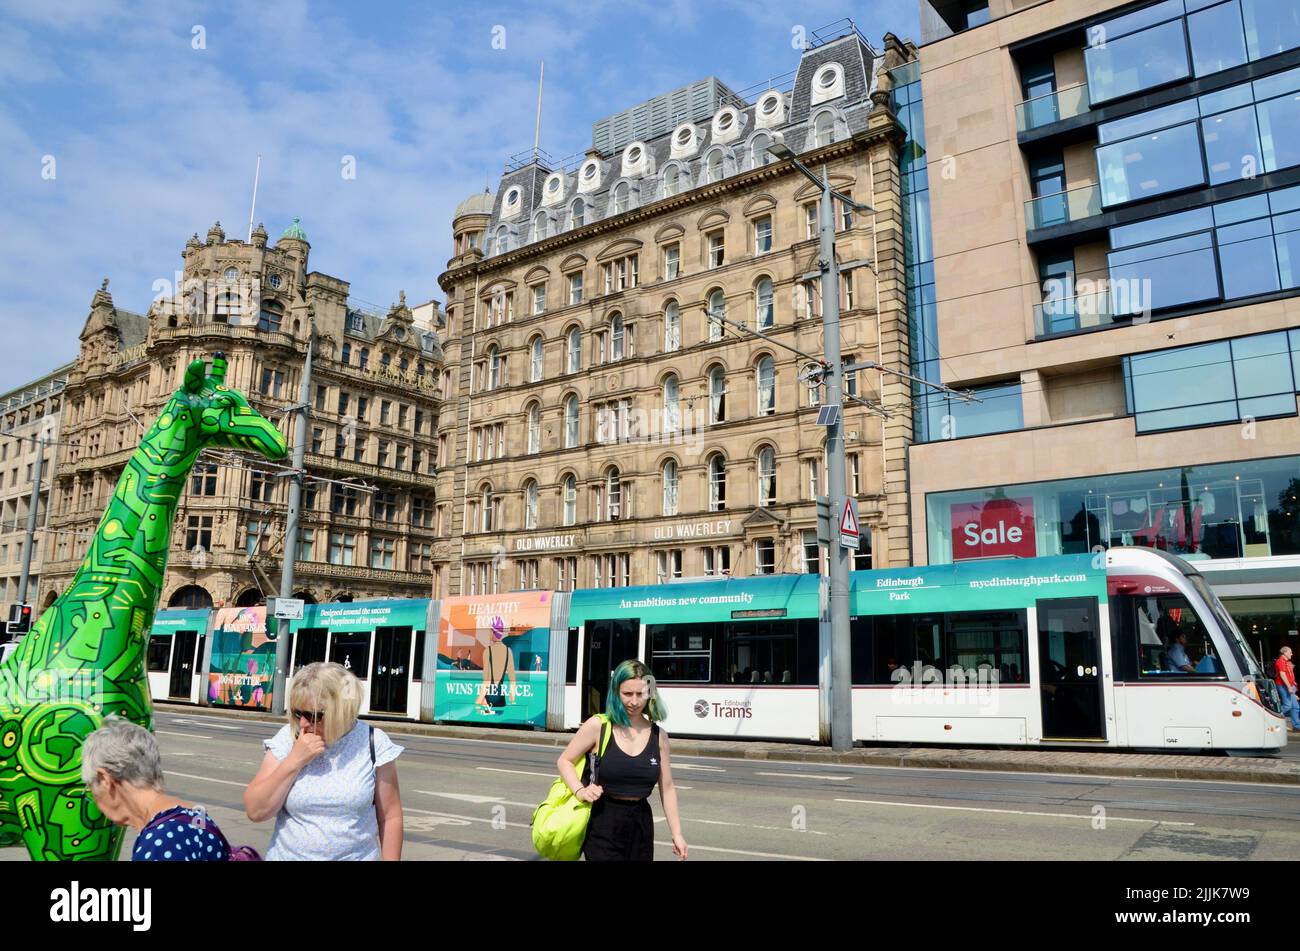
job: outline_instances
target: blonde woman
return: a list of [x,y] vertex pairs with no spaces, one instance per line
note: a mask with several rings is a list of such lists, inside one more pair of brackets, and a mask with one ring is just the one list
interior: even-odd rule
[[289,723],[263,744],[268,752],[243,797],[248,817],[255,822],[276,818],[267,860],[401,860],[403,818],[395,759],[403,752],[383,731],[358,721],[362,685],[350,671],[335,663],[312,663],[299,670],[288,687]]

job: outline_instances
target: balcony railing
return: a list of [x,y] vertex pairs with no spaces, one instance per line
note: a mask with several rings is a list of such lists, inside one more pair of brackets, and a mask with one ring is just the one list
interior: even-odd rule
[[1101,195],[1099,186],[1094,183],[1035,198],[1025,203],[1026,225],[1030,231],[1080,220],[1100,214],[1101,210]]
[[1109,289],[1105,288],[1070,297],[1053,297],[1034,307],[1035,332],[1038,337],[1111,324],[1114,320]]
[[1087,84],[1081,83],[1051,93],[1021,102],[1017,106],[1017,132],[1024,132],[1084,113],[1090,109],[1090,102]]

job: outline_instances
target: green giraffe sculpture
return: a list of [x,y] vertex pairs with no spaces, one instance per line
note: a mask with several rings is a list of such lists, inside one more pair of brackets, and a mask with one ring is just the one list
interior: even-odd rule
[[255,451],[272,460],[286,456],[286,441],[274,425],[250,407],[244,395],[225,386],[226,358],[217,352],[209,375],[203,359],[189,364],[182,386],[171,398],[126,465],[81,567],[64,593],[45,612],[0,669],[0,846],[26,845],[32,860],[113,860],[119,852],[123,833],[101,814],[80,777],[82,742],[109,715],[116,714],[153,730],[152,704],[143,659],[164,576],[174,518],[190,471],[200,451],[209,446]]

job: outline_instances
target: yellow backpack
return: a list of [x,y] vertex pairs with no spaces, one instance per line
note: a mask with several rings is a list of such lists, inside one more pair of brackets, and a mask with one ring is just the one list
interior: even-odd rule
[[[532,837],[535,848],[542,857],[556,861],[575,861],[580,857],[591,812],[591,804],[577,798],[561,777],[555,780],[545,800],[535,809],[532,819]],[[595,783],[600,758],[608,745],[612,731],[612,725],[608,715],[600,714],[603,726],[599,752],[593,765],[591,782]],[[578,759],[575,764],[581,777],[582,761]]]

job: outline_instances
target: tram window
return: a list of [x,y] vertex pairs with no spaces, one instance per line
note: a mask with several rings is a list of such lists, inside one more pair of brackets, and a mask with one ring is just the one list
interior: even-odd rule
[[345,667],[360,679],[367,679],[371,636],[368,631],[358,633],[336,633],[333,637],[330,649],[330,660]]
[[579,645],[579,628],[571,626],[568,630],[565,681],[566,685],[577,685],[577,672]]
[[963,670],[967,683],[1025,683],[1026,661],[1026,617],[1023,611],[1006,612],[955,612],[947,615],[947,667]]
[[423,668],[426,634],[425,630],[415,631],[415,642],[414,661],[412,673],[412,681],[422,681],[423,677]]
[[710,683],[712,679],[712,654],[714,642],[715,625],[703,624],[687,627],[671,625],[647,625],[647,637],[651,651],[650,668],[656,680],[666,683]]
[[326,628],[302,628],[294,633],[294,648],[293,668],[294,674],[310,663],[325,661],[326,657],[326,643],[328,632]]
[[1140,676],[1147,678],[1223,677],[1224,669],[1207,630],[1186,599],[1178,595],[1135,597],[1138,656]]
[[876,684],[886,685],[898,683],[922,683],[941,678],[939,672],[943,667],[943,615],[927,615],[882,616],[874,617],[873,644],[873,679]]
[[852,685],[864,685],[873,683],[872,674],[872,637],[873,619],[869,617],[852,617],[850,625]]
[[772,622],[734,622],[724,625],[726,668],[730,683],[756,685],[791,685],[816,682],[816,664],[800,663],[801,656],[808,653],[801,642],[808,638],[807,628],[811,625],[812,655],[816,655],[817,624],[814,619],[810,625],[802,621],[785,620]]
[[173,639],[171,635],[152,635],[149,640],[147,665],[150,672],[164,672],[168,670]]

